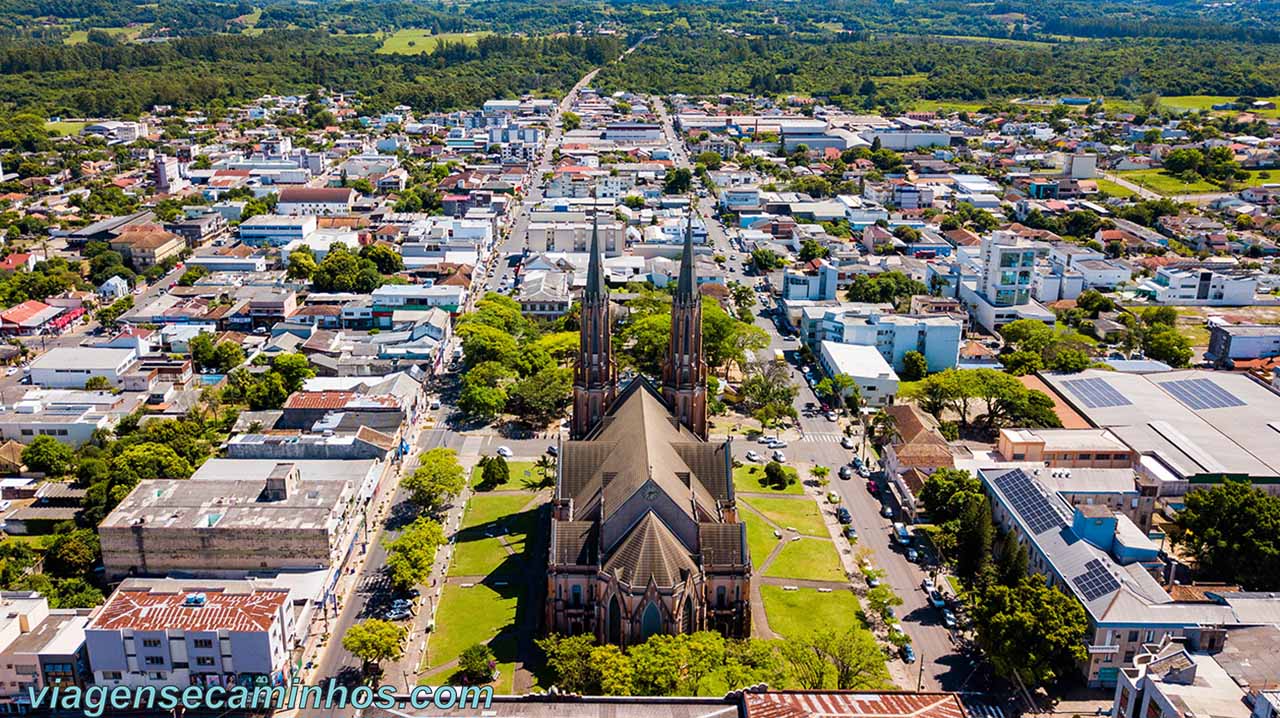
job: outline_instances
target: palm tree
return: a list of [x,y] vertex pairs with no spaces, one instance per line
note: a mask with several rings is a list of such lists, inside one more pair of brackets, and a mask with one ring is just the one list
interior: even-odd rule
[[538,458],[535,464],[535,468],[540,474],[543,480],[537,485],[542,486],[549,485],[552,479],[555,465],[550,456],[544,454]]
[[871,419],[869,431],[877,444],[882,446],[892,441],[899,435],[895,417],[881,410],[876,412]]

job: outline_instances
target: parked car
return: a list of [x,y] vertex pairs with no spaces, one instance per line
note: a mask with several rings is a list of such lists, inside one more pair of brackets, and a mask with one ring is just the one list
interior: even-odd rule
[[892,506],[886,504],[882,506],[881,515],[886,518],[893,518],[894,512]]
[[854,456],[851,462],[852,466],[856,469],[862,469],[864,465],[863,461],[859,456]]
[[840,504],[840,498],[839,494],[834,491],[829,491],[826,497],[828,502],[832,504]]
[[847,466],[843,466],[839,468],[838,474],[839,478],[847,480],[852,478],[854,472]]
[[825,416],[826,419],[831,422],[836,422],[838,419],[838,415],[832,411],[828,411]]
[[921,587],[924,592],[928,593],[935,590],[935,584],[931,578],[925,577],[921,583]]
[[865,464],[857,469],[858,475],[863,478],[870,478],[871,474],[870,470],[869,470]]
[[545,453],[553,457],[558,456],[558,447],[555,445],[548,445]]
[[866,584],[871,588],[877,588],[880,584],[878,577],[872,574],[865,574]]
[[866,487],[869,493],[874,494],[879,493],[879,488],[877,483],[873,480],[868,480],[866,483]]
[[942,618],[944,626],[949,629],[954,629],[957,625],[955,614],[949,609],[943,609],[942,614]]
[[936,588],[934,590],[929,592],[929,598],[930,604],[936,608],[942,609],[946,607],[946,600]]
[[847,508],[841,506],[836,512],[837,520],[842,524],[850,524],[852,520],[851,515]]
[[513,454],[512,450],[506,446],[499,446],[496,451],[497,455],[507,459],[511,458]]
[[393,621],[408,620],[412,615],[408,608],[390,608],[384,615],[385,620]]
[[759,462],[761,459],[760,455],[754,450],[749,450],[745,453],[745,457],[748,461],[755,462]]
[[916,549],[913,548],[906,551],[906,557],[908,561],[914,563],[919,560],[919,555]]
[[767,447],[771,449],[778,449],[787,448],[788,444],[785,440],[781,440],[780,438],[776,438],[770,442]]
[[903,661],[909,664],[916,662],[916,655],[913,648],[910,644],[905,644],[901,650],[901,656]]
[[857,533],[855,528],[851,525],[847,525],[844,530],[845,537],[852,540],[857,538]]
[[786,455],[782,451],[778,450],[774,450],[771,455],[771,458],[775,461],[779,463],[787,463]]

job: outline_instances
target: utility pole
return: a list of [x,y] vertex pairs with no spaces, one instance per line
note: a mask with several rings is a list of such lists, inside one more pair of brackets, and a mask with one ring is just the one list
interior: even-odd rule
[[924,658],[923,654],[916,656],[919,664],[917,691],[918,692],[922,691],[923,678]]

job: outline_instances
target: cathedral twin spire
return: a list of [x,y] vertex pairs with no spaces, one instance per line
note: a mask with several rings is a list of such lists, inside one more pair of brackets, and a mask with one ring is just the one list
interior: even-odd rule
[[[662,365],[661,393],[673,415],[693,433],[704,440],[707,436],[706,395],[707,369],[702,348],[702,311],[696,276],[691,203],[682,250],[677,284],[672,306],[671,333],[666,357]],[[582,439],[598,424],[617,397],[617,370],[612,351],[612,335],[607,284],[605,279],[598,227],[598,208],[594,208],[586,284],[583,290],[581,306],[580,348],[575,369],[572,438]]]

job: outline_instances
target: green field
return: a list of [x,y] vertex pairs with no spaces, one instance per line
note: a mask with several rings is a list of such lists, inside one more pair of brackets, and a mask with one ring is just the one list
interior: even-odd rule
[[849,591],[834,591],[822,594],[815,589],[801,589],[793,591],[785,591],[779,586],[764,585],[760,587],[770,628],[782,637],[802,636],[818,628],[842,631],[854,625],[861,625],[859,614],[860,607],[857,598]]
[[798,478],[797,470],[789,466],[784,467],[784,472],[797,479],[782,490],[778,490],[764,483],[765,474],[763,465],[748,464],[734,468],[733,477],[736,490],[740,492],[751,492],[799,495],[804,494],[804,489]]
[[912,102],[912,109],[921,112],[964,112],[975,113],[993,103],[982,101],[941,100],[919,99]]
[[746,524],[748,546],[753,566],[758,569],[764,562],[778,544],[779,540],[773,533],[774,529],[765,521],[749,511],[743,511],[740,519]]
[[[1212,111],[1213,105],[1234,102],[1236,98],[1227,96],[1195,95],[1171,96],[1159,98],[1160,104],[1173,110],[1193,112],[1200,111]],[[1260,110],[1255,113],[1261,116],[1275,118],[1280,116],[1280,110]],[[1270,101],[1280,105],[1280,97],[1262,97],[1257,99]]]
[[380,54],[417,54],[430,53],[442,42],[463,42],[474,45],[481,36],[493,34],[489,32],[457,33],[445,33],[434,36],[428,29],[401,29],[386,38],[381,46],[376,52]]
[[1129,170],[1117,172],[1115,174],[1138,185],[1162,195],[1174,195],[1208,193],[1221,191],[1220,187],[1202,179],[1188,183],[1177,177],[1157,169],[1147,170]]
[[[429,636],[426,655],[420,670],[444,664],[455,659],[468,647],[477,643],[487,643],[496,656],[501,676],[495,685],[495,693],[510,693],[514,668],[516,649],[515,627],[517,596],[524,586],[520,582],[497,587],[481,584],[466,588],[452,584],[445,586],[438,611],[435,631]],[[453,672],[447,670],[436,673],[429,673],[423,678],[437,684]]]
[[88,124],[87,122],[67,121],[60,121],[58,122],[46,122],[45,127],[49,132],[63,136],[71,136],[78,135],[83,128]]
[[1250,176],[1245,180],[1237,180],[1235,186],[1239,187],[1250,186],[1257,186],[1267,184],[1280,184],[1280,169],[1274,169],[1270,170],[1246,170]]
[[834,546],[830,540],[806,538],[800,540],[788,542],[775,560],[765,571],[766,576],[780,578],[839,582],[848,580]]
[[1113,197],[1122,198],[1127,198],[1135,196],[1136,192],[1109,180],[1100,177],[1095,179],[1098,189],[1104,194]]
[[[464,528],[455,535],[455,553],[447,575],[454,576],[488,576],[498,574],[510,574],[518,571],[525,551],[529,532],[536,527],[536,509],[506,516],[496,521]],[[481,495],[472,497],[472,502],[489,500],[495,497]],[[507,547],[512,551],[509,555]]]
[[461,528],[464,530],[494,523],[509,516],[519,513],[533,498],[533,494],[525,493],[518,494],[481,494],[473,495],[468,503]]
[[784,528],[794,528],[799,534],[828,539],[830,535],[815,503],[807,498],[786,499],[782,498],[752,497],[744,502],[777,525]]
[[[150,25],[142,24],[131,27],[110,27],[94,28],[120,40],[132,40],[137,38]],[[64,39],[64,43],[70,45],[86,43],[88,39],[89,30],[74,30]]]

